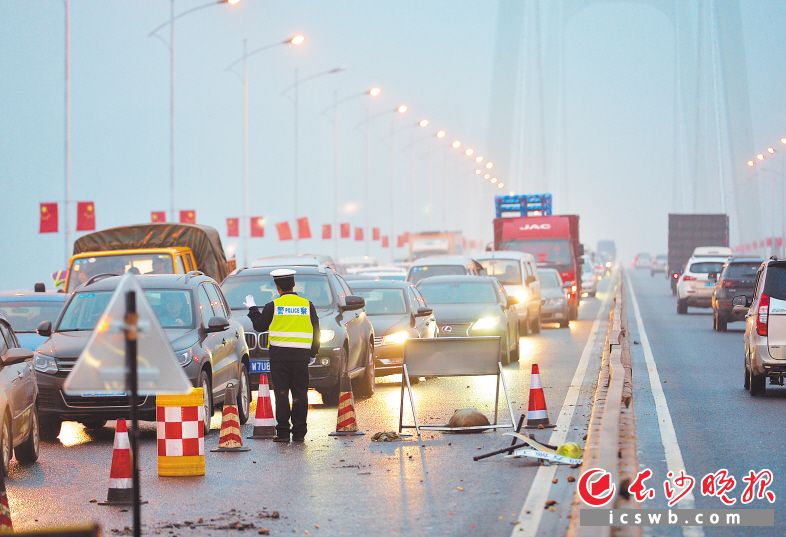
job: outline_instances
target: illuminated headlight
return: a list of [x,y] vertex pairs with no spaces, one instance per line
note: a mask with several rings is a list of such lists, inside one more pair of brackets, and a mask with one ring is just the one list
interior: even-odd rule
[[36,370],[40,372],[45,373],[53,374],[58,372],[58,366],[55,358],[36,352],[34,358],[34,366]]
[[483,317],[476,320],[470,329],[480,331],[490,330],[494,328],[498,325],[500,321],[498,317]]
[[605,265],[607,269],[608,268],[611,268],[612,264],[612,262],[611,261],[607,261]]
[[382,340],[382,345],[400,345],[404,343],[409,337],[409,333],[404,330],[394,332],[384,336]]
[[187,366],[192,362],[193,358],[193,352],[191,348],[189,348],[184,350],[175,352],[179,363],[183,367]]
[[515,297],[519,304],[524,304],[529,298],[529,292],[527,288],[519,286],[515,286],[517,287],[512,287],[508,290],[508,294]]
[[335,332],[333,330],[325,329],[321,329],[320,332],[320,343],[327,343],[333,340],[335,336]]
[[329,366],[330,364],[330,359],[326,357],[323,357],[318,359],[318,361],[321,366]]

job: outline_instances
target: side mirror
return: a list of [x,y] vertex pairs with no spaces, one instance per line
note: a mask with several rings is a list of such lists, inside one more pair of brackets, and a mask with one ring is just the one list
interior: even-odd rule
[[422,317],[429,316],[433,314],[433,309],[431,308],[418,308],[417,312],[416,313],[416,317]]
[[11,348],[4,354],[0,358],[2,361],[3,365],[9,365],[18,364],[24,362],[33,358],[33,351],[23,348]]
[[46,337],[50,337],[52,333],[52,325],[51,321],[43,320],[37,327],[36,332],[39,336]]
[[226,318],[220,317],[213,317],[209,319],[208,326],[205,332],[210,333],[221,332],[229,328],[229,322]]
[[345,305],[341,308],[345,311],[351,311],[363,309],[365,306],[365,300],[363,297],[351,295],[347,295],[345,299]]
[[526,277],[525,282],[527,286],[537,281],[537,279],[534,275],[530,275]]

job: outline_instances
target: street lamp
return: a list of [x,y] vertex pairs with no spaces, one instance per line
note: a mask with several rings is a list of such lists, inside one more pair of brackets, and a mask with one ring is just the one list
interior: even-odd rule
[[484,157],[481,155],[479,155],[475,157],[475,162],[478,163],[478,164],[483,162],[484,161]]
[[446,131],[444,130],[438,130],[435,135],[437,137],[435,138],[441,139],[445,138],[446,134]]
[[467,148],[464,153],[465,153],[465,156],[470,157],[472,157],[473,156],[475,151],[474,150],[473,148]]
[[455,140],[451,143],[451,147],[454,149],[459,149],[461,146],[462,145],[460,141],[459,140]]
[[[170,0],[170,16],[169,20],[161,24],[148,33],[148,37],[157,37],[169,49],[170,55],[170,177],[170,216],[174,222],[176,220],[175,209],[175,21],[195,12],[210,7],[225,4],[234,6],[238,4],[240,0],[215,0],[186,10],[178,14],[175,14],[175,0]],[[169,24],[170,33],[168,42],[157,33],[162,29]]]
[[756,155],[757,160],[762,161],[764,160],[764,155],[760,153]]
[[773,147],[768,147],[767,150],[768,153],[772,155],[775,154],[775,151]]
[[427,127],[429,124],[429,120],[427,119],[420,119],[422,120],[418,121],[417,126],[423,128]]
[[485,167],[488,169],[492,169],[494,167],[494,163],[490,161],[488,161],[487,163],[486,161]]
[[748,160],[746,164],[750,167],[754,167],[755,164],[753,160]]
[[[264,51],[286,45],[299,46],[304,43],[305,37],[301,34],[295,34],[283,40],[275,43],[259,47],[249,52],[247,48],[247,39],[243,39],[243,55],[227,66],[224,70],[238,74],[234,69],[238,64],[242,64],[242,72],[240,76],[242,85],[243,118],[242,125],[243,165],[243,179],[242,183],[243,201],[242,229],[243,249],[243,266],[248,266],[248,241],[250,232],[249,211],[250,198],[249,193],[249,97],[248,68],[247,63],[249,58]],[[235,4],[240,0],[234,0]]]

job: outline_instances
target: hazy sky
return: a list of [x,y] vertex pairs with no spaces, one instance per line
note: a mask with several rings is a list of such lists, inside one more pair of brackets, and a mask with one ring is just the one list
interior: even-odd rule
[[[278,47],[254,57],[249,64],[251,214],[268,217],[268,238],[251,240],[251,257],[292,250],[275,239],[273,222],[293,218],[293,102],[281,92],[293,82],[295,67],[303,77],[339,66],[347,71],[302,84],[299,95],[299,215],[310,215],[314,233],[333,218],[333,145],[331,117],[324,113],[336,92],[341,99],[378,84],[384,91],[381,100],[357,98],[341,106],[338,118],[338,155],[340,220],[363,225],[364,128],[365,105],[375,117],[368,131],[371,223],[390,233],[391,209],[397,213],[397,231],[442,227],[442,206],[447,203],[447,225],[490,240],[494,189],[475,180],[471,163],[410,125],[422,117],[431,120],[427,135],[440,128],[493,159],[502,148],[486,147],[498,7],[495,1],[278,1],[242,0],[239,6],[215,5],[176,22],[176,208],[197,210],[198,220],[226,232],[224,218],[242,214],[241,84],[223,68],[240,56],[244,37],[252,48],[276,42],[298,31],[308,36],[303,48]],[[591,246],[600,238],[616,238],[623,253],[665,250],[666,215],[672,200],[671,88],[672,26],[655,10],[640,3],[598,2],[573,19],[566,35],[567,154],[571,210],[581,213],[583,239]],[[162,0],[71,0],[73,200],[95,200],[98,228],[148,221],[150,211],[168,209],[169,76],[167,48],[147,33],[169,17],[169,2]],[[63,200],[63,3],[59,0],[0,0],[0,175],[5,261],[0,267],[0,288],[28,287],[65,265],[63,233],[38,235],[38,202]],[[738,74],[749,81],[755,145],[764,149],[785,135],[786,7],[776,1],[741,2],[749,72]],[[317,240],[302,243],[302,251],[332,251],[333,244]],[[363,245],[349,240],[341,243],[340,255],[364,253]],[[386,113],[402,102],[411,107],[405,118]],[[201,0],[176,0],[177,12],[202,4]],[[448,184],[442,182],[443,165],[451,172]],[[429,188],[429,170],[437,177]],[[565,185],[549,185],[557,194]]]

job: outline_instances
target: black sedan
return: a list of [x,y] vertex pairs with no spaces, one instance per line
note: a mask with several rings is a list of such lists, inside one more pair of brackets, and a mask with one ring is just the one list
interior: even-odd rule
[[375,364],[377,377],[401,373],[404,345],[407,340],[414,338],[429,338],[436,337],[437,327],[433,311],[418,290],[410,282],[385,280],[354,280],[350,282],[352,293],[365,299],[366,311],[375,333]]
[[21,347],[6,317],[0,313],[0,415],[2,419],[0,426],[0,462],[3,466],[3,470],[7,470],[13,453],[19,462],[26,464],[35,462],[39,455],[39,424],[36,406],[38,394],[35,375],[32,365],[33,352]]
[[495,336],[500,336],[501,362],[506,365],[519,359],[519,344],[518,317],[514,307],[517,302],[515,297],[509,296],[496,278],[487,276],[458,275],[456,276],[440,276],[430,277],[419,282],[417,287],[433,310],[438,324],[440,337]]

